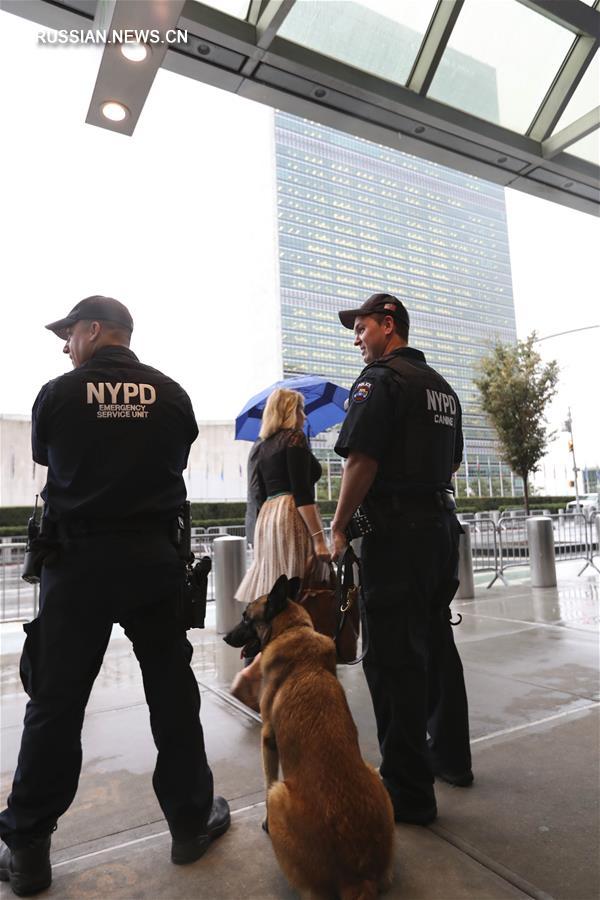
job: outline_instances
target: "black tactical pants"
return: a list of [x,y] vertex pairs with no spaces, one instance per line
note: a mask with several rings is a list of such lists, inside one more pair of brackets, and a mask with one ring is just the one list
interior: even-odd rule
[[367,535],[362,541],[362,567],[366,612],[369,631],[369,647],[364,666],[376,717],[382,760],[380,772],[397,810],[406,813],[427,811],[435,805],[432,765],[453,773],[461,773],[471,768],[467,703],[462,666],[453,638],[449,606],[456,589],[459,525],[454,515],[442,512],[428,515],[398,515],[391,533]]
[[11,848],[25,843],[30,836],[49,833],[75,797],[82,762],[81,733],[85,708],[108,643],[113,622],[120,622],[131,642],[141,668],[153,735],[158,755],[152,783],[172,834],[182,841],[204,830],[213,800],[213,778],[206,757],[201,723],[199,689],[190,665],[192,647],[174,616],[182,587],[183,567],[165,534],[90,536],[63,542],[58,562],[42,571],[39,617],[25,626],[27,636],[21,661],[21,675],[30,699],[26,709],[20,754],[7,809],[0,814],[0,835]]

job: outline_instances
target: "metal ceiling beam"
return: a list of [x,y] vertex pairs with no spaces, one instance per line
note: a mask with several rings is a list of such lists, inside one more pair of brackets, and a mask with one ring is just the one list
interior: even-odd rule
[[0,0],[0,9],[37,23],[44,27],[58,30],[74,28],[89,27],[93,21],[94,13],[85,6],[81,9],[76,9],[58,4],[49,3],[44,0]]
[[[191,38],[186,47],[168,48],[163,63],[164,68],[289,112],[409,153],[591,213],[600,213],[599,167],[548,144],[545,149],[553,155],[544,157],[541,141],[486,121],[284,39],[271,34],[269,48],[259,47],[256,23],[241,20],[206,5],[187,0],[177,26],[188,29]],[[553,3],[548,0],[525,0],[546,16],[551,7],[553,17],[568,18],[573,31],[577,23],[590,30],[598,12],[577,0]],[[252,4],[250,12],[259,18],[270,9],[264,2]],[[432,64],[437,53],[432,37],[427,53]],[[62,0],[44,1],[38,7],[62,6]],[[423,55],[420,78],[426,78],[429,68]],[[155,7],[158,3],[147,1],[134,7]],[[80,5],[85,0],[69,0]],[[264,19],[265,35],[269,27]]]
[[580,0],[517,0],[519,2],[547,18],[577,34],[588,35],[596,39],[600,38],[600,12]]
[[562,65],[539,108],[527,132],[534,140],[543,141],[552,133],[598,49],[599,44],[598,40],[587,36],[578,36],[569,51]]
[[465,0],[439,0],[429,24],[406,85],[408,89],[423,95],[427,93],[436,72],[461,9]]
[[[129,135],[133,133],[156,74],[162,63],[167,49],[165,35],[171,29],[176,30],[185,0],[157,0],[151,3],[141,3],[136,0],[109,0],[98,4],[95,21],[95,27],[121,32],[132,30],[151,32],[155,29],[160,35],[163,43],[149,43],[149,53],[142,62],[133,62],[125,58],[118,43],[107,43],[104,48],[96,81],[86,119],[86,123],[109,129],[118,133]],[[102,114],[102,105],[108,101],[115,101],[125,106],[129,114],[121,121],[111,121]]]
[[270,46],[278,31],[293,7],[297,0],[269,0],[262,10],[259,18],[256,24],[257,46],[264,50]]
[[242,68],[241,73],[246,77],[252,76],[258,67],[275,38],[279,29],[295,4],[296,0],[262,0],[262,2],[253,4],[249,11],[249,19],[255,22],[255,44],[256,48]]
[[557,133],[548,138],[542,142],[542,153],[545,159],[552,159],[559,153],[563,151],[573,144],[582,139],[600,127],[600,105],[581,117]]

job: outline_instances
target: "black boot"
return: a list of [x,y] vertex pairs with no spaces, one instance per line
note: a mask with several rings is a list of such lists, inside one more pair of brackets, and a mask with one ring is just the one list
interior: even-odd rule
[[45,890],[50,886],[52,879],[52,873],[50,861],[50,847],[51,839],[49,835],[42,837],[34,838],[26,845],[13,849],[5,845],[0,852],[0,881],[9,881],[14,893],[19,896],[26,896]]
[[214,800],[211,812],[204,832],[185,840],[177,840],[173,838],[172,842],[171,859],[173,863],[180,865],[192,863],[201,857],[206,851],[212,841],[226,832],[230,825],[230,812],[228,802],[222,797],[216,796]]

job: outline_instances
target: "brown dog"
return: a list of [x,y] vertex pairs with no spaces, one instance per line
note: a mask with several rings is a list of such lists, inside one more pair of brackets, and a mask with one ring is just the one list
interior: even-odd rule
[[[224,638],[230,645],[262,650],[263,690],[260,705],[262,720],[262,751],[267,793],[267,822],[277,859],[287,879],[300,891],[314,897],[369,900],[391,884],[394,834],[394,819],[391,801],[376,771],[361,759],[357,731],[342,688],[337,679],[335,646],[331,639],[314,631],[309,614],[293,600],[300,581],[280,576],[270,593],[248,604],[241,623]],[[281,762],[284,780],[277,780]]]

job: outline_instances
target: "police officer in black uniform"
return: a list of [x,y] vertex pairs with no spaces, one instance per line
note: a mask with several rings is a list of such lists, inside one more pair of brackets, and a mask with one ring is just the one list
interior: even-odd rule
[[153,735],[158,752],[152,783],[172,835],[172,862],[189,863],[200,857],[213,839],[226,831],[231,820],[226,800],[213,796],[213,777],[207,762],[199,713],[201,696],[190,665],[192,649],[178,614],[184,590],[185,566],[177,551],[177,512],[187,497],[182,473],[198,431],[189,397],[179,385],[159,371],[141,363],[128,346],[134,323],[125,305],[111,298],[96,296],[85,298],[63,319],[45,326],[66,342],[64,348],[75,369],[47,383],[36,398],[32,418],[33,459],[48,468],[41,538],[35,546],[43,562],[41,573],[40,614],[27,626],[20,673],[29,696],[17,769],[6,809],[0,815],[0,835],[7,846],[0,853],[0,875],[19,895],[35,893],[51,884],[50,835],[75,796],[81,765],[81,732],[86,704],[107,647],[113,622],[121,622],[140,664]]
[[459,529],[450,479],[460,464],[463,446],[460,402],[447,381],[427,364],[423,353],[408,346],[409,316],[403,304],[392,295],[379,293],[370,297],[360,308],[338,313],[343,326],[353,330],[366,365],[351,390],[349,408],[334,450],[346,459],[339,501],[332,526],[333,556],[338,558],[347,542],[345,531],[355,510],[360,506],[373,530],[364,536],[361,550],[363,587],[369,642],[364,668],[373,703],[382,758],[380,772],[392,800],[397,821],[426,825],[438,815],[433,785],[434,775],[459,786],[472,784],[467,702],[462,667],[453,639],[449,606],[457,587]]

